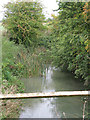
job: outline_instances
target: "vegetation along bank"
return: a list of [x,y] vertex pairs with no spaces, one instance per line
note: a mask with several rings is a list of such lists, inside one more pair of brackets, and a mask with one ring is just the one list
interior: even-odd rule
[[[44,64],[48,63],[52,64],[57,67],[60,67],[62,71],[68,70],[74,74],[76,78],[80,78],[81,81],[83,81],[84,85],[88,86],[87,89],[89,89],[90,88],[89,81],[90,76],[89,75],[89,55],[90,51],[89,44],[89,3],[81,2],[60,2],[60,0],[58,0],[58,16],[52,15],[52,18],[46,19],[42,11],[43,9],[41,3],[37,2],[23,2],[25,1],[8,3],[5,7],[7,9],[5,13],[5,17],[2,22],[4,27],[6,31],[3,32],[2,41],[2,92],[5,93],[14,93],[23,92],[24,90],[24,86],[20,80],[21,77],[31,77],[37,75],[41,75],[42,77]],[[5,117],[9,116],[10,117],[14,115],[9,115],[5,113],[3,116]],[[8,108],[6,102],[2,105],[6,108]],[[10,91],[7,89],[10,88]]]

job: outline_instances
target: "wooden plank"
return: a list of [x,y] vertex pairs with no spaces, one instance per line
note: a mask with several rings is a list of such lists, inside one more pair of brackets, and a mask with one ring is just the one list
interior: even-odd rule
[[0,99],[17,99],[30,98],[38,98],[51,97],[60,97],[73,96],[90,96],[90,91],[61,91],[59,92],[55,92],[41,93],[25,93],[11,94],[0,94]]

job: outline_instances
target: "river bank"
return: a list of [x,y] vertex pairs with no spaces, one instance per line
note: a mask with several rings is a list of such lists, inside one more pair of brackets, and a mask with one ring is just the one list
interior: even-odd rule
[[[1,101],[0,107],[1,111],[1,115],[0,118],[14,118],[18,116],[19,116],[19,112],[21,108],[22,101],[17,99],[18,100],[1,100],[0,103]],[[2,84],[1,88],[2,86],[2,92],[5,94],[11,94],[9,93],[13,94],[17,93],[18,89],[18,86],[16,85],[10,85],[8,88],[8,81],[7,80],[3,80],[4,84]]]
[[[11,68],[13,63],[15,62],[14,57],[15,57],[17,53],[16,50],[17,52],[17,47],[15,47],[17,46],[13,47],[14,45],[13,43],[9,41],[6,35],[6,31],[7,32],[2,25],[2,23],[0,23],[0,47],[1,45],[0,49],[1,47],[0,56],[0,69],[1,67],[0,74],[0,91],[3,95],[3,93],[5,94],[14,93],[23,92],[24,90],[24,88],[20,80],[19,81],[19,76],[17,76],[14,74],[12,73],[14,73],[13,68]],[[1,100],[0,103],[0,109],[1,113],[0,115],[0,119],[3,118],[13,118],[13,117],[18,115],[19,114],[18,109],[20,108],[19,104],[20,106],[21,102],[20,100]]]
[[[20,79],[23,77],[28,78],[26,77],[31,78],[33,76],[43,76],[43,67],[44,69],[43,63],[45,60],[43,62],[42,58],[45,54],[45,50],[46,51],[44,47],[40,47],[33,49],[29,49],[29,50],[22,45],[17,46],[15,43],[8,40],[6,35],[3,36],[1,33],[2,49],[2,77],[1,75],[2,80],[1,81],[2,93],[7,94],[12,93],[10,94],[20,93],[24,92],[24,85]],[[5,118],[12,118],[19,115],[18,109],[21,107],[21,100],[3,100],[1,103],[2,114],[3,112],[2,117]]]

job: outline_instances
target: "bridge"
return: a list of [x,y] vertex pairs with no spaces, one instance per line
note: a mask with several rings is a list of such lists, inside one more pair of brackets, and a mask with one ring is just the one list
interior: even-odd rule
[[24,93],[10,94],[0,94],[0,99],[20,99],[33,98],[40,98],[53,97],[62,97],[75,96],[90,96],[90,91],[60,91],[58,92],[53,92],[39,93]]

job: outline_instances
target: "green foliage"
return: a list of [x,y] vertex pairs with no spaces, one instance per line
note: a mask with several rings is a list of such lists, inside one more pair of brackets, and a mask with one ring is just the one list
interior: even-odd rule
[[[3,37],[2,40],[2,79],[3,81],[6,80],[8,81],[8,83],[7,87],[13,85],[17,85],[18,87],[18,92],[23,92],[23,85],[19,79],[21,79],[18,77],[20,77],[22,73],[23,65],[18,63],[16,59],[18,52],[18,51],[21,49],[12,42],[8,41],[6,37]],[[2,82],[3,84],[5,83],[3,82]]]
[[41,47],[43,48],[28,48],[28,49],[26,48],[22,45],[15,45],[13,41],[8,41],[6,37],[3,37],[2,42],[2,63],[3,61],[2,69],[2,77],[4,81],[5,79],[9,82],[8,83],[12,84],[16,84],[18,82],[14,82],[21,78],[22,77],[30,77],[34,75],[42,75],[41,70],[42,72],[43,67],[43,63],[44,63],[41,57],[40,53],[43,52],[41,53],[45,52],[45,48]]
[[52,39],[50,44],[52,53],[52,57],[54,65],[61,68],[63,70],[68,70],[75,74],[76,77],[80,77],[84,79],[84,80],[88,80],[89,78],[88,70],[89,60],[89,49],[88,44],[89,36],[89,23],[87,22],[86,21],[83,15],[85,3],[80,2],[74,3],[76,2],[59,2],[59,15],[57,16],[53,16],[53,20],[50,23],[51,31],[49,35],[50,35]]
[[4,7],[7,9],[5,13],[5,17],[3,21],[3,24],[5,28],[6,28],[8,32],[8,36],[11,41],[13,40],[14,42],[19,44],[21,43],[25,45],[26,47],[29,46],[37,46],[39,43],[40,42],[39,39],[44,29],[44,24],[43,26],[44,19],[44,15],[42,13],[42,7],[39,2],[27,2],[21,1],[19,2],[11,2],[10,4],[10,2]]

